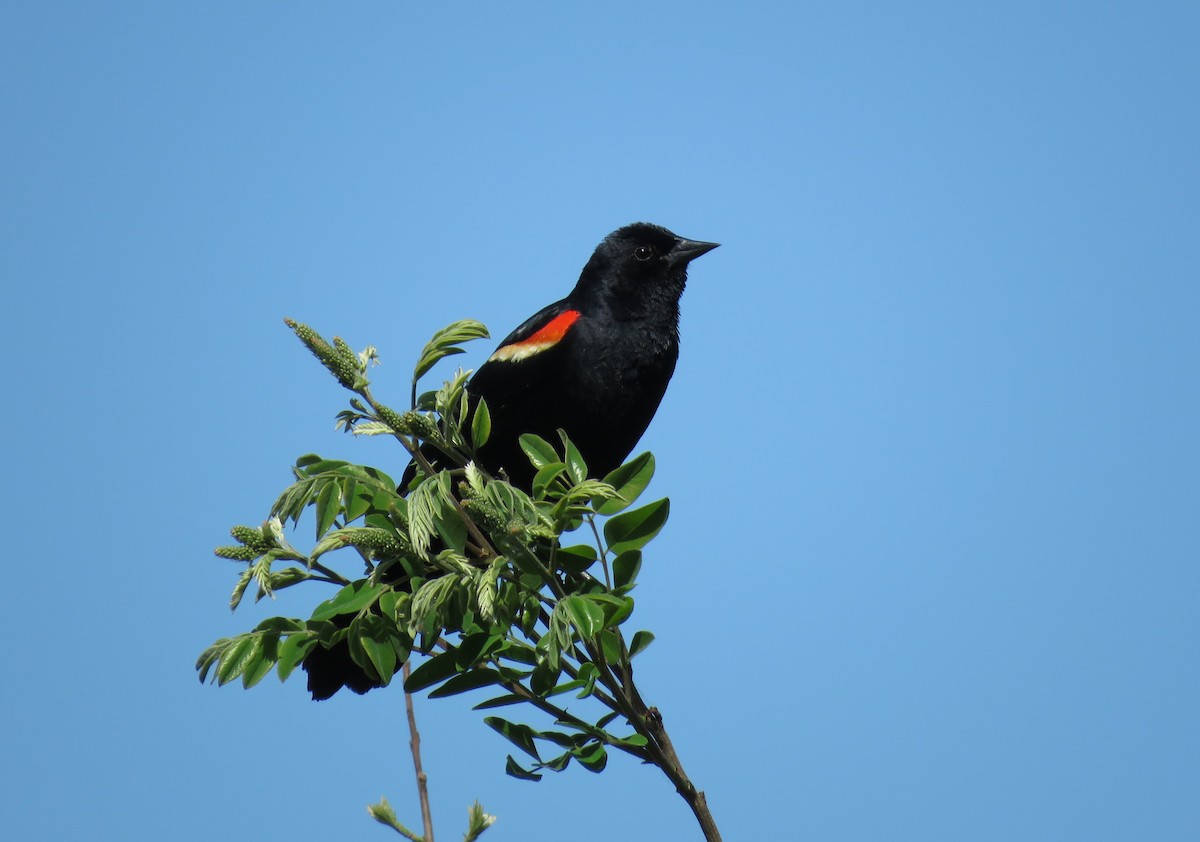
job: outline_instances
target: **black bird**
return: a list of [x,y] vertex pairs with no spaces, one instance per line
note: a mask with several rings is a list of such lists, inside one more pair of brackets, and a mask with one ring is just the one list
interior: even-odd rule
[[535,472],[517,442],[521,433],[536,433],[557,446],[557,429],[564,429],[583,455],[593,476],[603,477],[628,457],[654,416],[676,366],[679,350],[679,302],[686,284],[688,262],[715,248],[718,244],[684,239],[659,226],[639,222],[614,231],[599,244],[568,297],[542,309],[511,333],[472,378],[467,388],[472,396],[485,398],[492,418],[492,436],[476,457],[494,476],[501,468],[513,484],[528,488]]
[[[486,399],[492,422],[491,438],[477,453],[478,462],[495,477],[502,471],[514,485],[529,489],[535,472],[518,443],[519,435],[532,432],[558,446],[557,429],[565,430],[582,455],[593,477],[601,478],[624,462],[654,417],[675,368],[679,351],[679,303],[686,284],[688,263],[719,245],[680,237],[660,226],[637,222],[614,231],[598,245],[569,295],[538,312],[507,336],[467,384],[469,394]],[[303,661],[313,699],[326,699],[344,685],[360,694],[379,684],[351,661],[345,642],[329,650],[317,645]]]

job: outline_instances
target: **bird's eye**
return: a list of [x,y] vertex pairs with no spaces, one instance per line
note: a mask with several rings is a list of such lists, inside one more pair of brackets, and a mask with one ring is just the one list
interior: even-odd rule
[[653,248],[649,246],[644,245],[636,248],[634,252],[635,258],[640,261],[647,261],[653,256],[654,252]]

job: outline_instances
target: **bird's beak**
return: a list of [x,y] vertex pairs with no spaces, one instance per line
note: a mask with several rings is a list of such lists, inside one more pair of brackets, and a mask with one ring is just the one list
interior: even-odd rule
[[681,237],[667,255],[667,262],[669,267],[674,268],[680,266],[685,266],[693,260],[721,245],[717,243],[689,240]]

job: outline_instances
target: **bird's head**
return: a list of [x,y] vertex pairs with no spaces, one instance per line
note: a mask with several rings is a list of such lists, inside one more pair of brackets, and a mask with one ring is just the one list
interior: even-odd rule
[[619,315],[639,316],[651,308],[660,308],[665,304],[677,304],[686,284],[688,263],[696,258],[717,247],[717,243],[697,241],[680,237],[662,226],[640,222],[622,227],[606,237],[597,247],[584,269],[573,296],[588,299],[598,299]]

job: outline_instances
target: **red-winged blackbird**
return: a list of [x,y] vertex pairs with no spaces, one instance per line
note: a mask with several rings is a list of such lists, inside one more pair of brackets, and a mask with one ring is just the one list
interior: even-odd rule
[[[491,438],[477,453],[478,462],[496,477],[502,470],[513,484],[529,489],[535,472],[517,441],[521,433],[534,433],[557,445],[557,429],[564,429],[587,463],[592,476],[602,478],[627,458],[655,414],[675,368],[679,349],[679,301],[686,285],[688,263],[719,245],[681,238],[661,226],[638,222],[619,229],[600,242],[569,296],[539,311],[507,337],[467,384],[470,395],[486,399],[492,422]],[[360,694],[379,684],[352,662],[344,643],[327,650],[317,646],[303,661],[313,699],[326,699],[344,685]]]

